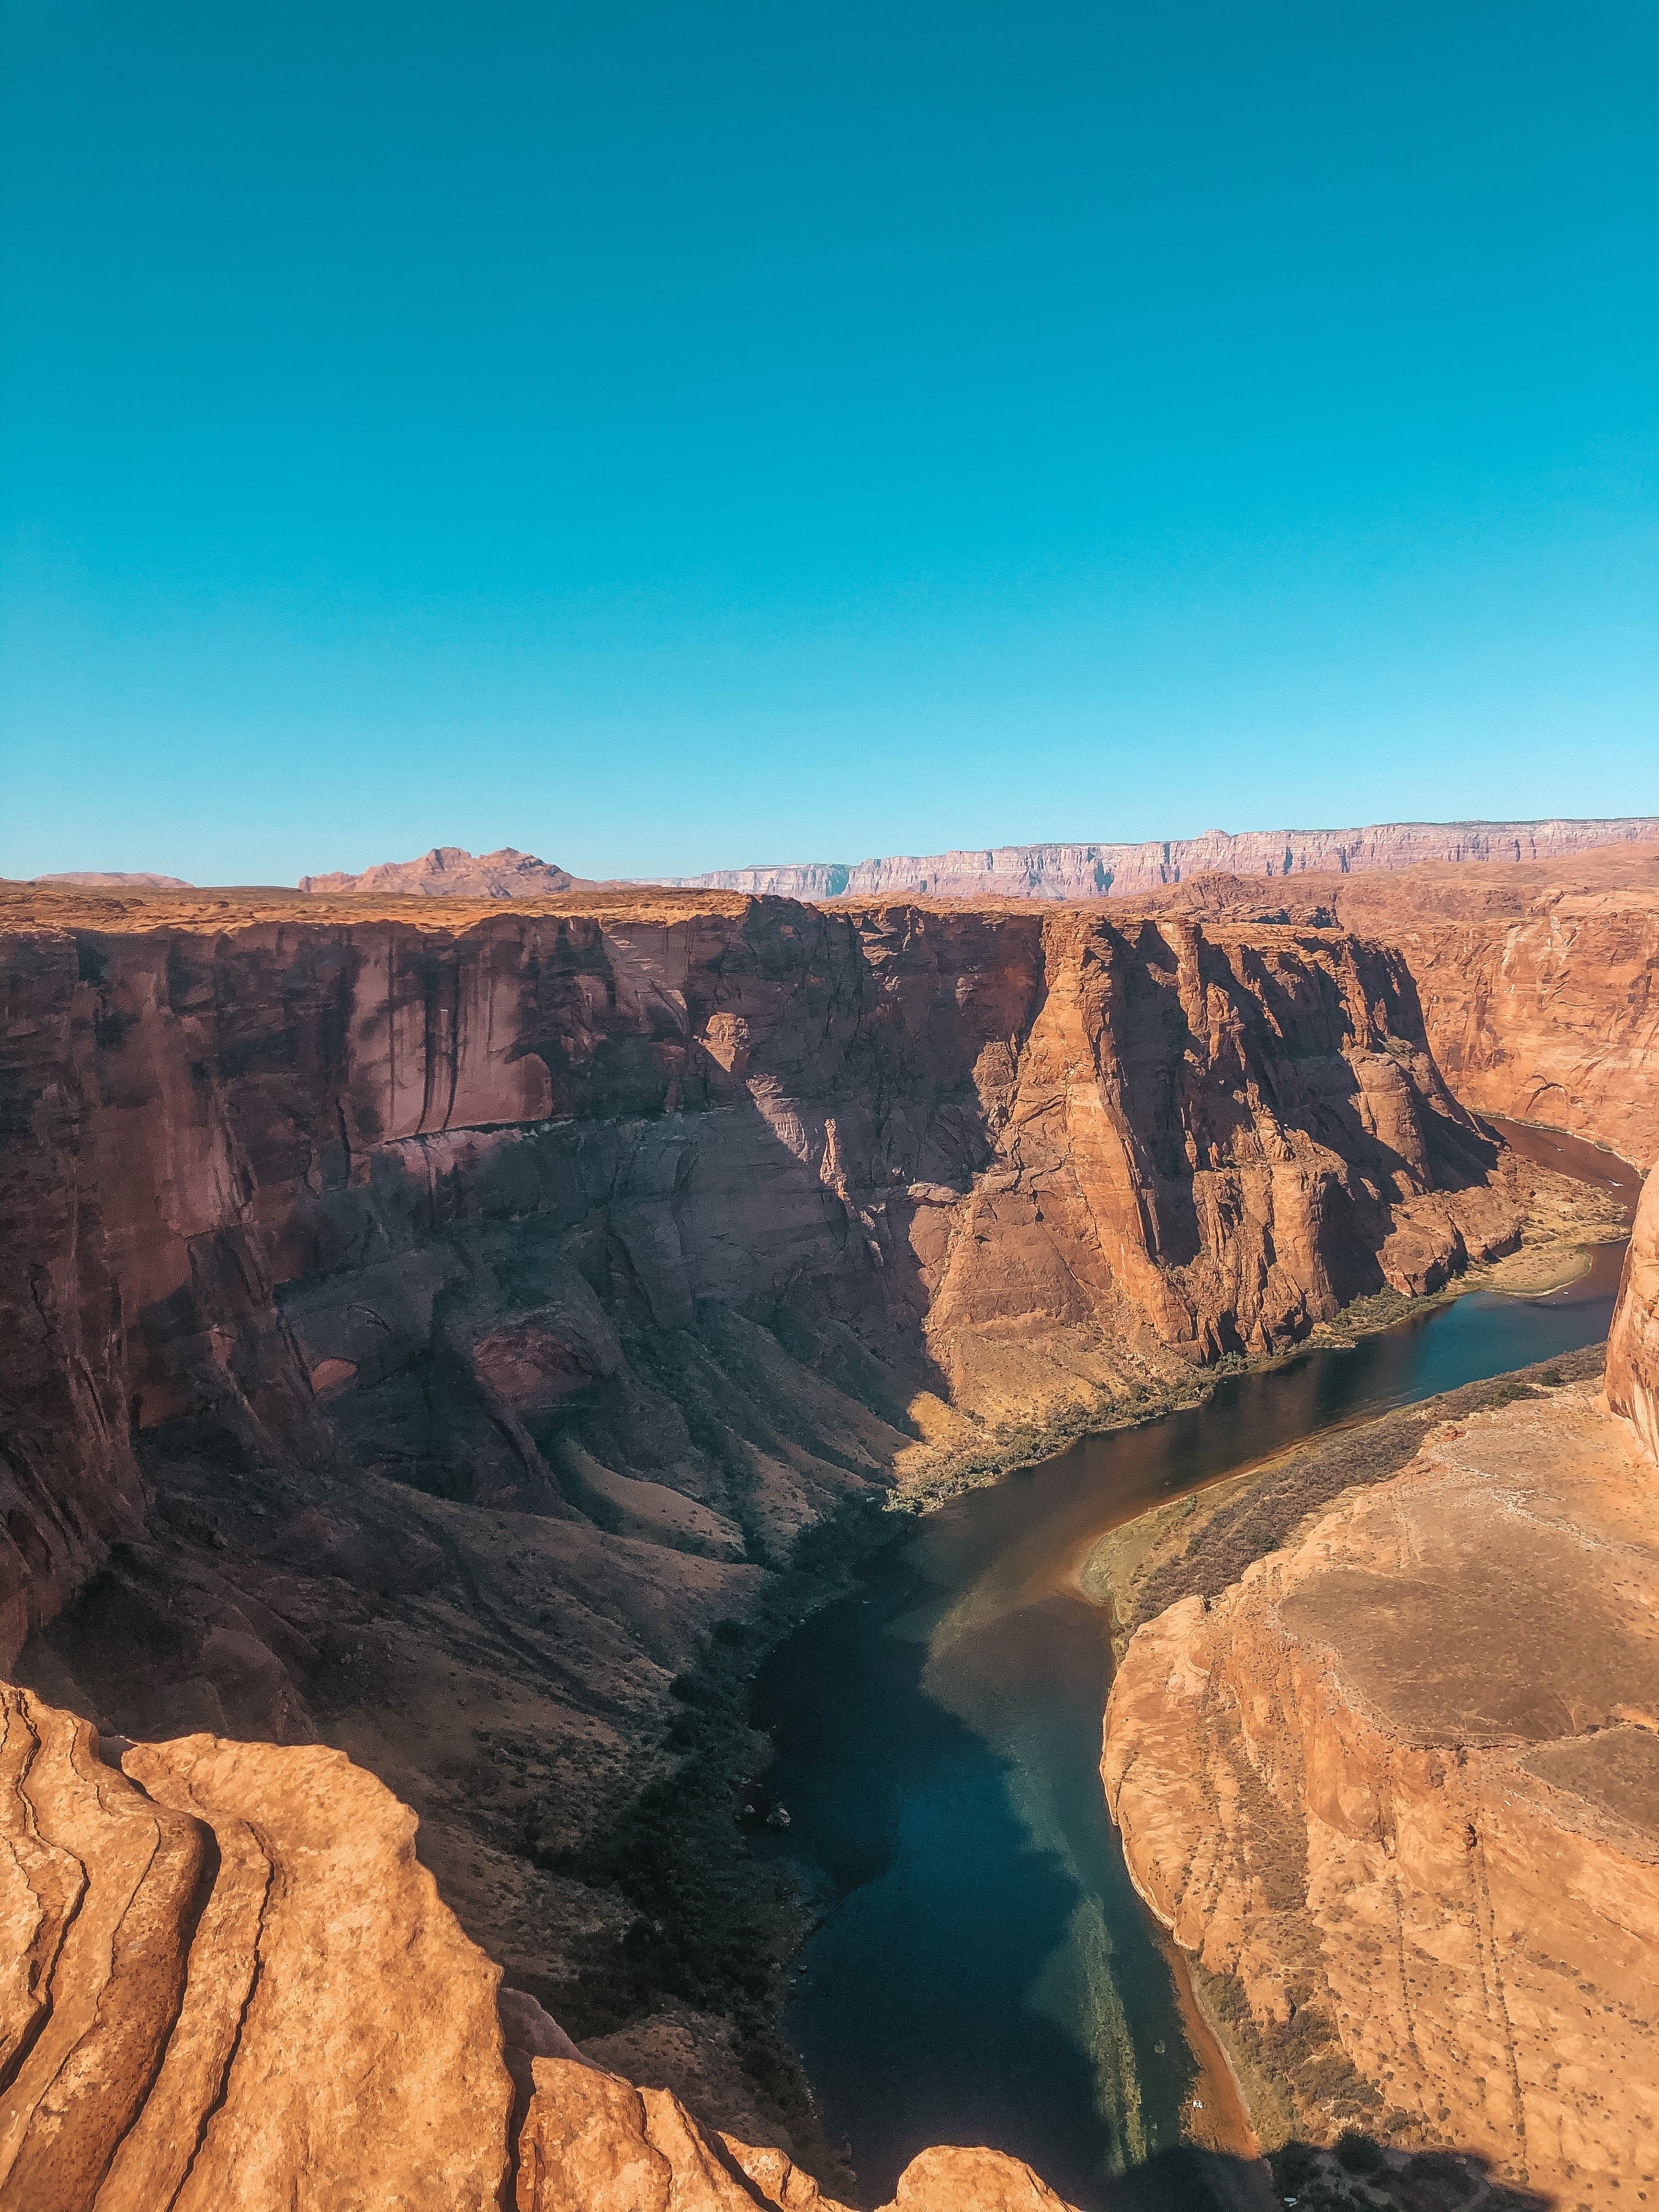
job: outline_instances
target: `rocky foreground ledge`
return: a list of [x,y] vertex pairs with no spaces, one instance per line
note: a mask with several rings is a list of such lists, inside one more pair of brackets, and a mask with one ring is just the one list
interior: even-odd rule
[[1198,1966],[1267,2140],[1328,2142],[1345,2125],[1384,2140],[1474,2154],[1503,2184],[1578,2209],[1659,2200],[1659,1474],[1653,1455],[1659,1391],[1659,1177],[1650,1178],[1638,1214],[1609,1347],[1606,1394],[1581,1382],[1437,1426],[1395,1478],[1340,1498],[1216,1598],[1187,1596],[1134,1634],[1109,1698],[1103,1772],[1136,1885]]
[[[531,1997],[500,1989],[501,1972],[464,1934],[414,1854],[415,1815],[340,1752],[193,1738],[104,1747],[89,1724],[6,1685],[0,1693],[0,2207],[13,2212],[213,2212],[230,2205],[297,2212],[359,2212],[371,2203],[416,2212],[844,2212],[780,2150],[704,2130],[667,2091],[643,2089],[586,2063]],[[922,2153],[902,2177],[891,2212],[1066,2212],[1059,2199],[1020,2163],[988,2150],[940,2148]]]

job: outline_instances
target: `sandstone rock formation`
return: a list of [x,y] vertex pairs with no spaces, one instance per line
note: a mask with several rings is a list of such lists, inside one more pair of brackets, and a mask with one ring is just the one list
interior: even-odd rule
[[0,2204],[9,2212],[189,2212],[233,2204],[353,2209],[374,2199],[448,2212],[495,2207],[506,2172],[511,2093],[495,2014],[497,1972],[463,1936],[413,1854],[413,1816],[338,1753],[189,1739],[129,1750],[132,1781],[102,1764],[89,1727],[9,1686],[0,1694],[1,1990],[5,2104],[0,2123]]
[[[653,906],[640,894],[619,910],[491,913],[427,904],[398,922],[303,901],[262,917],[220,904],[170,919],[149,902],[24,909],[4,941],[5,1033],[12,1103],[5,1200],[10,1635],[46,1617],[138,1510],[131,1438],[205,1421],[242,1456],[319,1469],[344,1462],[432,1495],[599,1528],[705,1562],[766,1561],[848,1489],[928,1467],[997,1419],[1107,1403],[1180,1360],[1288,1343],[1361,1291],[1425,1290],[1518,1237],[1520,1186],[1438,1079],[1400,961],[1328,933],[1216,930],[1031,909],[981,915],[902,907],[830,915],[771,901]],[[709,1368],[753,1402],[795,1368],[799,1421],[732,1435]],[[685,1409],[707,1386],[716,1429],[689,1434]],[[354,1540],[305,1521],[313,1548]]]
[[579,880],[558,866],[508,847],[477,857],[460,848],[441,847],[404,863],[381,863],[357,873],[338,872],[301,878],[298,889],[307,894],[438,896],[494,899],[553,896],[578,887]]
[[1264,920],[1342,927],[1389,945],[1405,960],[1418,991],[1427,1038],[1441,1071],[1464,1104],[1474,1111],[1543,1122],[1595,1140],[1644,1169],[1659,1155],[1659,850],[1652,842],[1628,842],[1543,864],[1481,870],[1442,865],[1417,866],[1400,874],[1307,876],[1265,893],[1261,884],[1231,876],[1201,877],[1153,898],[1152,906],[1210,925],[1252,926]]
[[1175,1936],[1219,1981],[1218,2002],[1259,2082],[1259,2119],[1323,2141],[1346,2120],[1390,2137],[1483,2152],[1507,2178],[1576,2204],[1623,2203],[1655,2181],[1659,2112],[1659,1470],[1631,1413],[1651,1414],[1652,1287],[1635,1252],[1652,1252],[1655,1183],[1650,1182],[1614,1334],[1622,1352],[1607,1404],[1578,1384],[1442,1425],[1399,1476],[1342,1498],[1217,1598],[1187,1597],[1134,1635],[1110,1695],[1102,1773],[1137,1886]]
[[[330,1743],[382,1778],[419,1814],[422,1856],[469,1933],[581,2033],[662,2043],[685,2014],[736,2002],[738,1959],[773,1955],[740,1877],[737,1940],[688,1958],[659,1935],[638,1857],[578,1863],[696,1723],[684,1678],[754,1610],[802,1593],[797,1540],[848,1506],[982,1473],[1040,1449],[1054,1423],[1141,1407],[1215,1354],[1290,1344],[1358,1293],[1425,1289],[1522,1233],[1534,1176],[1482,1136],[1438,1080],[1399,958],[1326,930],[1208,927],[1042,908],[815,909],[726,895],[610,890],[518,902],[0,889],[0,1109],[3,1112],[0,1625],[22,1681],[115,1733]],[[786,2142],[795,2105],[750,2107]],[[709,1829],[734,1832],[711,1782]]]
[[1632,1228],[1615,1316],[1609,1336],[1605,1392],[1612,1412],[1632,1424],[1650,1457],[1659,1462],[1659,1170],[1649,1176]]
[[[702,2129],[668,2091],[643,2089],[578,2060],[536,2057],[532,2065],[534,2092],[519,2141],[516,2204],[520,2212],[750,2212],[757,2205],[778,2212],[848,2212],[781,2152]],[[1068,2212],[1061,2201],[1021,2161],[985,2148],[939,2147],[922,2152],[907,2166],[884,2212]]]
[[193,888],[187,880],[171,876],[144,872],[112,872],[73,871],[43,875],[33,880],[46,886],[62,884],[139,890],[185,890]]
[[[844,2212],[780,2150],[705,2131],[674,2099],[588,2065],[530,1998],[499,1991],[500,1971],[465,1936],[413,1852],[415,1819],[381,1785],[335,1752],[189,1738],[126,1747],[121,1767],[104,1764],[88,1725],[9,1685],[0,1685],[0,2201],[5,2212],[356,2211],[370,2202],[441,2212]],[[1029,2169],[992,2151],[945,2148],[924,2153],[902,2176],[892,2212],[1066,2212]]]
[[811,899],[835,896],[1092,899],[1106,896],[1138,897],[1206,872],[1277,880],[1312,872],[1397,871],[1423,861],[1523,863],[1553,860],[1617,840],[1659,840],[1659,817],[1516,823],[1394,823],[1346,830],[1228,833],[1216,830],[1194,838],[1122,844],[1079,843],[1021,846],[869,860],[854,866],[838,863],[777,864],[714,872],[675,880],[687,885]]

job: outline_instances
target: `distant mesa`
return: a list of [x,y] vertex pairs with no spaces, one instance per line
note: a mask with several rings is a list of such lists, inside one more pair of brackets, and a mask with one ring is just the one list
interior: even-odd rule
[[854,865],[836,862],[768,864],[659,880],[678,886],[813,899],[854,896],[1079,899],[1139,896],[1204,872],[1279,878],[1309,872],[1348,873],[1402,869],[1423,861],[1515,863],[1553,860],[1611,842],[1659,841],[1659,817],[1616,817],[1587,820],[1391,823],[1351,829],[1229,833],[1217,830],[1191,839],[1125,843],[1036,844],[872,859]]
[[42,875],[32,879],[38,884],[164,890],[196,888],[187,880],[172,875],[146,872],[116,872],[71,871]]
[[586,887],[584,882],[560,867],[510,847],[479,857],[457,847],[441,847],[406,862],[378,864],[359,873],[337,872],[301,878],[298,887],[301,892],[318,894],[401,894],[423,897],[443,896],[501,899],[544,897]]

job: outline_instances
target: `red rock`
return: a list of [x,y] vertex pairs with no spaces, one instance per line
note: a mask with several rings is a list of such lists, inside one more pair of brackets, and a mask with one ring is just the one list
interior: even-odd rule
[[1659,1169],[1645,1182],[1626,1259],[1619,1300],[1608,1340],[1606,1390],[1610,1409],[1632,1424],[1650,1456],[1659,1462]]
[[[1523,1194],[1437,1077],[1399,956],[1322,931],[1222,927],[1048,909],[817,911],[785,903],[647,893],[501,908],[414,902],[392,921],[366,902],[216,895],[179,905],[39,891],[15,902],[0,963],[19,1137],[5,1158],[10,1237],[0,1251],[8,1429],[33,1480],[0,1496],[13,1533],[1,1620],[13,1652],[138,1516],[130,1429],[209,1419],[243,1450],[296,1466],[465,1467],[472,1499],[569,1518],[601,1497],[607,1524],[726,1557],[734,1516],[698,1474],[669,1529],[637,1468],[550,1462],[536,1437],[626,1370],[619,1326],[677,1331],[790,1298],[817,1329],[854,1326],[890,1415],[840,1397],[872,1476],[915,1480],[1000,1421],[1035,1422],[1140,1389],[1182,1361],[1291,1343],[1360,1291],[1426,1289],[1516,1239]],[[816,1510],[777,1455],[762,1490],[787,1534]],[[599,1295],[578,1256],[602,1224],[627,1280]],[[449,1378],[436,1400],[420,1382],[424,1361]]]
[[994,2150],[981,2148],[937,2147],[921,2153],[900,2177],[892,2206],[884,2212],[1067,2212],[1061,2201],[1022,2162]]
[[1194,838],[1126,844],[1079,843],[1022,846],[870,860],[856,865],[816,863],[754,866],[672,879],[688,885],[802,898],[947,896],[969,899],[1139,897],[1204,872],[1223,872],[1261,882],[1333,870],[1346,874],[1404,869],[1425,860],[1497,865],[1553,860],[1615,839],[1659,839],[1659,818],[1619,818],[1516,823],[1394,823],[1361,829],[1229,833],[1215,830]]
[[[534,2063],[535,2092],[519,2142],[518,2212],[848,2212],[781,2152],[703,2130],[670,2092],[644,2089],[579,2062],[538,2059]],[[907,2166],[886,2212],[1070,2212],[1024,2164],[994,2149],[941,2147],[925,2150]]]
[[[1419,996],[1425,1035],[1443,1076],[1473,1110],[1542,1122],[1591,1139],[1645,1168],[1659,1151],[1659,850],[1638,838],[1543,863],[1488,868],[1425,864],[1394,875],[1304,876],[1273,890],[1237,877],[1202,877],[1157,896],[1152,904],[1210,922],[1279,917],[1291,922],[1323,921],[1390,945],[1407,963]],[[1651,841],[1654,825],[1635,824]]]
[[1659,2097],[1659,1472],[1652,1459],[1653,1241],[1659,1178],[1650,1178],[1614,1327],[1606,1406],[1581,1386],[1441,1426],[1401,1475],[1345,1497],[1215,1600],[1187,1597],[1135,1633],[1109,1694],[1102,1774],[1135,1884],[1179,1942],[1243,1994],[1245,2031],[1291,2102],[1291,2129],[1328,2140],[1345,2118],[1400,2142],[1439,2141],[1484,2154],[1509,2179],[1578,2204],[1614,2204],[1650,2171]]
[[90,2203],[110,2160],[141,2112],[155,2059],[177,2017],[184,1991],[191,1911],[208,1859],[198,1825],[150,1802],[100,1765],[91,1729],[9,1686],[0,1689],[0,2043],[8,2082],[0,2115],[0,2204],[9,2212],[74,2212]]
[[494,2208],[505,2172],[511,2094],[495,2012],[497,1972],[463,1936],[413,1855],[414,1818],[377,1783],[337,1753],[190,1739],[131,1748],[125,1762],[144,1791],[100,1761],[92,1729],[20,1690],[0,1692],[0,2030],[15,2069],[0,2115],[0,2204],[11,2212],[216,2211],[234,2202],[353,2212],[371,2198],[444,2212]]
[[380,863],[358,873],[338,872],[301,878],[298,889],[308,894],[440,896],[499,899],[556,896],[579,887],[579,880],[560,867],[507,847],[477,857],[459,848],[441,847],[406,863]]

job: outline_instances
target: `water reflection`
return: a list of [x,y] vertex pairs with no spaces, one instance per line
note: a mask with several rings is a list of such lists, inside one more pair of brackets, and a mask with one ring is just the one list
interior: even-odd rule
[[[1108,1661],[1102,1621],[1074,1585],[1075,1567],[1101,1533],[1151,1505],[1278,1451],[1316,1431],[1588,1345],[1606,1334],[1623,1248],[1607,1246],[1579,1283],[1543,1299],[1474,1295],[1349,1349],[1315,1350],[1279,1371],[1227,1379],[1206,1405],[1136,1431],[1094,1439],[928,1516],[869,1563],[856,1594],[811,1620],[775,1654],[758,1690],[756,1718],[779,1746],[772,1785],[793,1815],[787,1838],[767,1846],[787,1856],[825,1910],[787,2025],[818,2093],[829,2136],[845,2142],[866,2190],[886,2197],[909,2156],[931,2142],[988,2142],[1024,2158],[1079,2206],[1186,2207],[1215,2201],[1201,2157],[1180,2143],[1196,2072],[1167,1961],[1129,1881],[1100,1792],[1097,1765]],[[1612,1157],[1544,1133],[1505,1130],[1520,1150],[1634,1195],[1637,1178]]]

